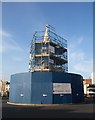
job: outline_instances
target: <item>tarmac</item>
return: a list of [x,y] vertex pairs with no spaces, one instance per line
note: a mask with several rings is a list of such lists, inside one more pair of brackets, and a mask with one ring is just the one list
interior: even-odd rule
[[84,103],[72,104],[47,104],[49,105],[45,104],[38,104],[22,105],[14,104],[13,102],[13,104],[9,102],[7,105],[8,100],[7,102],[7,100],[2,100],[2,119],[9,118],[7,119],[12,118],[12,119],[15,118],[94,118],[94,116],[95,110],[94,112],[95,104],[95,100],[90,99],[86,98],[86,101]]

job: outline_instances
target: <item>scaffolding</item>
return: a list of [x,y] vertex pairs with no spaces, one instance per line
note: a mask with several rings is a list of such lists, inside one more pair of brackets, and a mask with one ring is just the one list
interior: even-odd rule
[[36,72],[48,71],[55,72],[53,71],[58,72],[67,72],[68,70],[68,66],[67,49],[67,40],[66,40],[58,35],[56,34],[55,29],[55,28],[47,24],[46,27],[45,31],[36,31],[33,36],[32,43],[31,41],[30,53],[29,70],[29,72]]

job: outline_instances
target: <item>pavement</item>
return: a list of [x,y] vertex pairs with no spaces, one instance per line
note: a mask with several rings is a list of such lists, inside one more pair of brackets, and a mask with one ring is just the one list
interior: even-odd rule
[[8,118],[8,119],[10,118],[14,119],[12,118],[91,118],[95,117],[93,116],[95,112],[94,113],[95,100],[89,99],[87,97],[84,103],[74,104],[63,104],[51,105],[53,104],[45,105],[39,105],[23,106],[13,105],[7,104],[7,100],[3,100],[2,103],[2,117],[3,119]]

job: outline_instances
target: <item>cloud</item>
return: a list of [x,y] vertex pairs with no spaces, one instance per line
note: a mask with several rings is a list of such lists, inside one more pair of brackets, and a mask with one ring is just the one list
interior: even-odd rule
[[23,50],[16,41],[15,39],[14,41],[13,35],[7,32],[3,31],[0,30],[0,39],[1,37],[0,42],[0,53],[3,53],[13,51],[23,51]]
[[69,50],[68,53],[69,57],[68,55],[69,60],[68,58],[69,62],[69,72],[78,73],[84,76],[85,77],[90,76],[93,70],[93,59],[88,57],[87,52],[82,49],[81,46],[83,44],[84,38],[83,37],[75,38],[77,37],[72,37],[71,41],[70,41],[68,46]]
[[23,59],[24,58],[18,57],[15,56],[15,58],[13,55],[12,60],[13,60],[17,62],[21,62]]
[[[0,77],[1,79],[5,79],[8,80],[10,76],[10,74],[12,74],[14,70],[17,70],[17,66],[19,66],[23,60],[24,58],[25,60],[25,54],[23,49],[22,46],[21,47],[17,40],[14,39],[16,39],[15,35],[13,35],[10,33],[3,30],[2,32],[0,29],[0,39],[1,37],[0,42],[0,56],[2,56],[0,63],[1,63],[0,68],[1,68],[0,71]],[[19,70],[19,67],[18,68]]]
[[81,46],[81,44],[83,41],[84,40],[83,37],[80,37],[77,41],[79,46],[80,44]]
[[6,32],[2,30],[0,30],[0,36],[8,37],[12,37],[12,35],[7,32]]
[[72,52],[70,55],[70,60],[73,61],[77,61],[75,60],[79,61],[84,60],[85,56],[85,53],[83,52],[75,51],[77,52]]
[[10,38],[6,40],[5,39],[1,39],[3,40],[3,48],[2,48],[4,52],[17,51],[15,52],[19,51],[17,52],[22,51],[23,51],[23,50],[16,41]]
[[80,62],[75,64],[74,67],[74,69],[78,72],[84,72],[89,73],[89,70],[92,71],[92,67],[93,63],[92,65],[93,61],[92,60],[86,61],[88,60],[84,60]]
[[70,38],[70,42],[68,44],[68,48],[69,46],[70,50],[74,50],[78,48],[82,43],[84,40],[84,38],[82,37],[77,38],[76,36],[72,36],[74,37]]
[[[2,48],[2,54],[3,52],[2,56],[3,54],[3,61],[7,62],[6,63],[10,60],[9,59],[11,59],[11,61],[15,63],[16,62],[21,62],[23,60],[22,56],[23,58],[24,51],[21,46],[20,46],[16,40],[14,40],[14,37],[16,37],[11,34],[7,32],[3,31],[2,34],[2,46],[1,44]],[[5,60],[4,59],[6,59],[7,57],[7,61]]]

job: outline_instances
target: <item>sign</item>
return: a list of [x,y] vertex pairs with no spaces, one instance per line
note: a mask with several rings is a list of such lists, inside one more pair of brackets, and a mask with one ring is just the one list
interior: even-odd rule
[[47,97],[47,94],[43,94],[43,97]]
[[71,83],[53,83],[53,94],[71,94]]
[[21,94],[21,98],[22,97],[25,95]]

